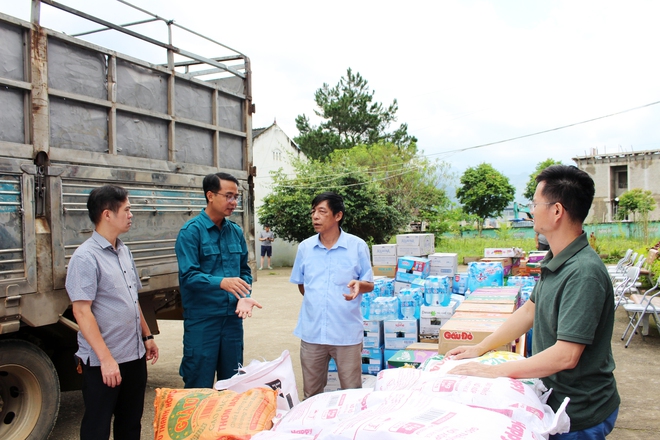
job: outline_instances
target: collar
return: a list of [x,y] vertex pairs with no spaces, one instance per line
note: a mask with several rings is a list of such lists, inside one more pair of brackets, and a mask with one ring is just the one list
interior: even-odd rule
[[[105,249],[110,248],[114,250],[114,246],[104,237],[95,230],[94,229],[92,236],[92,237],[102,249]],[[124,246],[123,241],[122,243],[121,239],[117,238],[117,250]]]
[[206,228],[210,229],[217,226],[220,230],[227,223],[227,219],[225,218],[221,224],[221,226],[218,226],[213,222],[205,211],[206,210],[202,210],[200,214],[201,220]]
[[589,243],[585,231],[579,236],[556,256],[553,255],[551,249],[541,265],[544,266],[548,269],[553,272],[557,271],[563,264],[587,246],[589,245]]
[[[343,231],[340,227],[340,235],[336,242],[331,249],[334,249],[340,247],[344,248],[348,248],[347,238],[347,234],[343,232]],[[316,234],[316,241],[315,246],[322,247],[320,248],[325,248],[325,246],[321,243],[320,238],[320,234]]]

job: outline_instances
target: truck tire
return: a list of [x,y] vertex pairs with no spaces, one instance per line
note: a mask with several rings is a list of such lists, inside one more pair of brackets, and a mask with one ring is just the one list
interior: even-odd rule
[[0,439],[7,440],[40,440],[47,439],[54,426],[58,413],[60,401],[60,393],[58,376],[54,366],[50,359],[42,350],[32,343],[21,340],[5,340],[0,342]]

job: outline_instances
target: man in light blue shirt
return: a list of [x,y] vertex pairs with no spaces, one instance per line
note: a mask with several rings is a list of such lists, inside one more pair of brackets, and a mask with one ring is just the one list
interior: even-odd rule
[[373,290],[373,275],[368,247],[364,240],[341,230],[345,210],[342,196],[332,192],[327,192],[317,195],[312,202],[311,216],[314,229],[318,233],[300,243],[289,282],[296,283],[304,298],[294,335],[301,338],[300,354],[303,377],[304,399],[323,392],[327,382],[327,371],[330,357],[336,360],[341,389],[361,388],[361,356],[364,327],[360,309],[360,295]]

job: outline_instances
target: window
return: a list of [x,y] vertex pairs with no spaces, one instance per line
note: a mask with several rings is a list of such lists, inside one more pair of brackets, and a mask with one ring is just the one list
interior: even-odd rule
[[618,188],[626,190],[628,187],[627,169],[626,171],[621,171],[617,172],[617,174]]

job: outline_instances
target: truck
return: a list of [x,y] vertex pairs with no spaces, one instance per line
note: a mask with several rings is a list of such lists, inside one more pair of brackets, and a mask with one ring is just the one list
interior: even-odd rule
[[[0,439],[47,439],[57,419],[61,392],[81,388],[81,378],[74,365],[77,327],[65,286],[67,264],[76,248],[92,234],[94,227],[87,215],[86,202],[91,189],[110,183],[127,188],[134,216],[132,229],[121,237],[133,253],[143,289],[139,293],[143,313],[153,333],[158,334],[158,319],[181,319],[182,313],[178,284],[178,267],[174,247],[179,228],[206,206],[201,182],[206,174],[222,171],[238,177],[242,200],[230,219],[242,226],[248,244],[250,265],[254,268],[254,236],[252,126],[251,66],[248,56],[203,35],[123,1],[107,6],[131,8],[147,18],[126,24],[118,24],[52,0],[32,0],[29,22],[0,12],[0,244]],[[87,22],[92,29],[84,35],[64,34],[41,25],[45,7]],[[145,52],[163,62],[154,62],[95,44],[82,37],[105,32],[115,32],[126,48],[145,47]],[[216,57],[202,56],[174,45],[172,29],[191,34],[220,51]],[[138,29],[144,22],[166,28],[167,42],[156,39]]]

